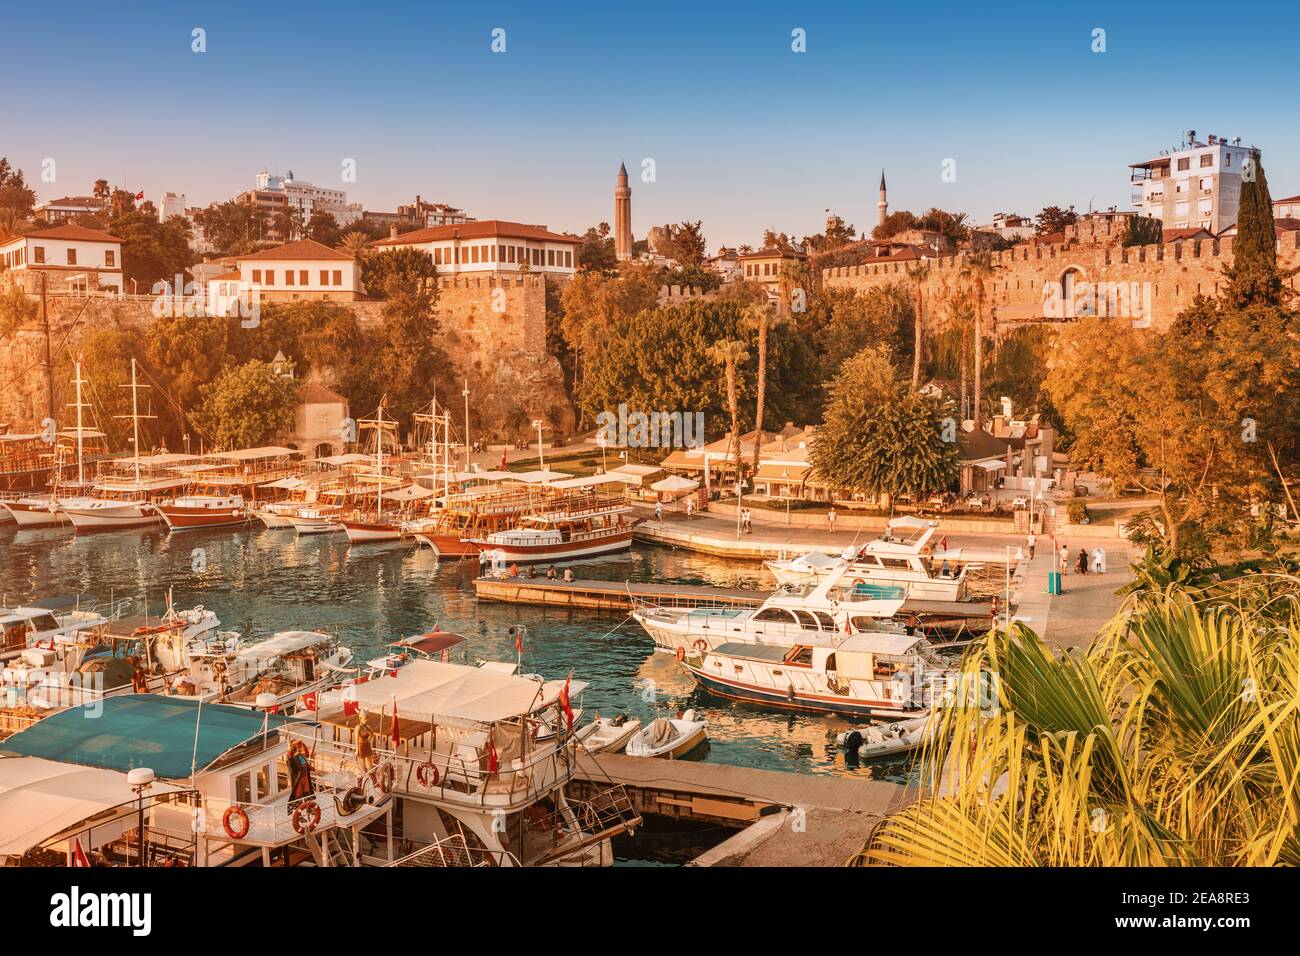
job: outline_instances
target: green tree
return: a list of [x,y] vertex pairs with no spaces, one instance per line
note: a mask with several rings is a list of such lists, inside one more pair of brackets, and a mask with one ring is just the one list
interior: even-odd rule
[[1163,238],[1163,230],[1161,220],[1154,217],[1136,216],[1128,217],[1121,239],[1121,245],[1127,247],[1161,243]]
[[1037,235],[1048,235],[1063,232],[1067,226],[1075,224],[1079,217],[1072,207],[1064,209],[1058,206],[1050,206],[1045,208],[1035,217]]
[[0,228],[13,229],[16,224],[30,218],[35,203],[35,192],[26,184],[22,170],[13,168],[5,157],[0,157]]
[[1244,163],[1238,212],[1237,234],[1233,242],[1233,264],[1225,271],[1228,281],[1222,296],[1224,308],[1239,309],[1253,306],[1276,307],[1293,294],[1284,285],[1284,277],[1277,267],[1277,242],[1272,205],[1265,171],[1258,155],[1253,153]]
[[748,361],[749,356],[743,341],[729,339],[715,343],[708,348],[708,355],[714,362],[723,367],[726,386],[727,403],[730,414],[730,447],[734,449],[733,459],[735,463],[737,482],[739,488],[742,470],[738,395],[737,390],[737,369]]
[[22,328],[35,322],[38,316],[38,305],[18,284],[9,284],[0,295],[0,339],[8,339]]
[[702,221],[682,221],[672,232],[671,240],[672,250],[672,257],[681,268],[702,267],[706,257],[706,241],[702,231]]
[[878,346],[864,350],[844,363],[832,382],[824,418],[811,452],[812,472],[831,486],[857,494],[888,496],[891,507],[896,496],[907,493],[917,498],[950,488],[958,472],[958,443],[944,440],[952,432],[949,403],[929,393],[913,390],[893,365],[887,349]]
[[138,209],[133,208],[113,217],[108,224],[108,230],[123,241],[122,260],[123,276],[129,286],[141,294],[148,293],[156,282],[162,281],[174,284],[176,275],[184,275],[196,258],[189,244],[190,230],[188,223],[182,216],[172,216],[164,222],[159,222],[157,211],[151,202],[146,202]]
[[277,374],[270,363],[255,360],[223,370],[217,378],[203,389],[203,399],[194,419],[206,435],[220,447],[229,450],[270,444],[279,435],[292,428],[299,394],[299,381]]
[[336,246],[338,250],[358,260],[362,259],[369,243],[373,240],[363,232],[353,230],[342,235]]
[[900,233],[917,227],[918,221],[914,214],[904,209],[887,214],[884,220],[873,229],[872,237],[877,240],[886,240]]
[[911,307],[908,295],[901,287],[890,285],[861,292],[839,289],[825,289],[813,298],[801,324],[822,358],[823,377],[830,378],[838,371],[843,362],[865,348],[877,345],[885,345],[898,362],[909,358],[910,345]]
[[405,293],[418,291],[431,286],[436,273],[432,257],[426,252],[410,247],[366,254],[361,263],[362,271],[361,278],[367,293],[372,296],[386,298]]
[[314,210],[305,228],[306,235],[313,240],[332,247],[339,241],[341,230],[335,217],[331,214],[323,210]]
[[768,305],[751,305],[745,311],[746,326],[756,332],[758,360],[755,413],[756,432],[753,455],[753,472],[757,473],[759,462],[764,426],[764,414],[767,380],[768,330],[775,324],[786,321],[787,317]]
[[973,414],[977,428],[982,428],[983,408],[982,378],[984,363],[984,345],[983,322],[989,284],[999,268],[991,252],[975,252],[968,256],[962,266],[960,276],[969,284],[974,305]]
[[600,272],[614,274],[618,264],[614,242],[609,224],[603,221],[596,226],[589,227],[583,235],[582,240],[576,251],[576,265],[578,272]]
[[923,302],[924,286],[930,271],[929,265],[923,262],[918,262],[907,267],[906,274],[913,289],[913,323],[914,327],[912,373],[912,385],[914,389],[919,387],[923,349]]

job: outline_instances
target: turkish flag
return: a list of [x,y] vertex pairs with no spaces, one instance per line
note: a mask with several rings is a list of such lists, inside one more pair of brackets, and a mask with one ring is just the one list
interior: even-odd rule
[[500,767],[499,757],[493,742],[489,734],[487,745],[487,769],[490,777],[495,778],[499,771]]
[[74,842],[72,865],[74,867],[89,868],[91,865],[78,837]]
[[515,637],[515,644],[517,652],[522,653],[522,632],[517,630]]
[[314,691],[302,696],[301,703],[304,709],[311,711],[317,711],[317,693]]
[[507,462],[506,461],[506,450],[503,446],[502,455],[500,465],[500,470],[505,470]]
[[135,201],[143,201],[145,198],[145,194],[142,190],[134,196]]
[[354,700],[345,700],[344,703],[343,710],[344,716],[356,716],[359,712],[359,702]]
[[569,732],[572,732],[574,720],[574,714],[570,702],[570,688],[571,674],[570,672],[559,698],[560,705],[566,717]]
[[394,700],[394,711],[391,719],[390,728],[390,736],[394,748],[398,747],[402,741],[400,733],[399,721],[397,707],[395,699]]

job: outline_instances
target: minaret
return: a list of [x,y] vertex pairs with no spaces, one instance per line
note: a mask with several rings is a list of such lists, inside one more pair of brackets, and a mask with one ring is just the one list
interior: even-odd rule
[[621,164],[617,179],[615,194],[615,210],[614,237],[616,257],[621,261],[631,260],[633,244],[631,221],[631,191],[628,181],[628,176],[625,165]]
[[884,169],[882,167],[882,171],[879,188],[878,210],[879,218],[879,223],[883,225],[887,216],[888,206],[886,190],[886,185]]

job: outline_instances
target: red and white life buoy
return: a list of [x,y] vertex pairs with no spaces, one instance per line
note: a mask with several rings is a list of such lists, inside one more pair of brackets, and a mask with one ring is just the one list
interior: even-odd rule
[[228,807],[225,811],[222,818],[223,828],[229,837],[235,840],[239,840],[246,836],[250,827],[250,821],[247,813],[242,806],[236,804]]
[[707,642],[703,639],[698,639],[693,642],[692,647],[696,650],[702,652],[706,651],[708,647]]
[[438,786],[440,779],[439,771],[436,765],[431,762],[426,761],[418,766],[416,770],[416,777],[419,784],[427,789],[432,789]]
[[382,793],[388,793],[392,789],[394,777],[394,771],[391,762],[374,767],[369,773],[369,778],[372,784]]
[[855,578],[852,582],[852,586],[856,588],[856,587],[860,585],[864,585],[865,583],[864,579],[859,578]]
[[319,824],[321,817],[321,809],[314,799],[308,799],[296,806],[292,812],[291,821],[295,832],[302,834],[314,831]]

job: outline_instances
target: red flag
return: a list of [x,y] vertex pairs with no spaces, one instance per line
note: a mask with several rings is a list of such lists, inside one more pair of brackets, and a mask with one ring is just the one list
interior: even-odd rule
[[314,691],[302,696],[301,703],[304,709],[311,711],[317,711],[317,693]]
[[948,540],[946,535],[941,538],[940,544],[940,548],[943,552],[948,550]]
[[359,712],[359,702],[355,700],[344,700],[343,710],[344,716],[356,716]]
[[503,446],[502,455],[500,465],[500,469],[505,470],[507,462],[506,459],[506,450]]
[[142,190],[134,196],[135,201],[143,201],[145,198],[145,194]]
[[494,744],[489,733],[487,744],[487,767],[489,776],[494,778],[499,772],[500,766],[498,754]]
[[571,673],[566,679],[564,687],[560,694],[559,701],[566,718],[569,731],[572,732],[574,720],[574,714],[570,702],[570,689]]
[[390,735],[394,748],[398,747],[402,743],[400,732],[397,706],[394,698],[394,712],[392,716],[390,727]]
[[522,631],[516,630],[515,639],[515,644],[517,652],[522,653]]
[[850,619],[846,614],[844,629],[845,634],[847,635],[852,633]]
[[72,866],[75,867],[89,868],[91,865],[78,837],[74,842]]

